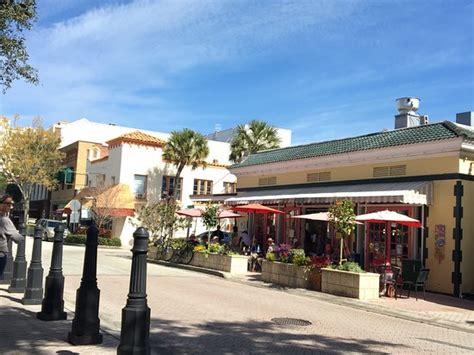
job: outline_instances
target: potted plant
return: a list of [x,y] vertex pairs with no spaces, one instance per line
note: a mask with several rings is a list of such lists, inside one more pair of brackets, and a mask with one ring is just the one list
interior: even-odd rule
[[366,300],[371,299],[375,299],[379,297],[379,274],[365,273],[356,262],[348,262],[343,258],[344,242],[345,238],[351,235],[355,229],[356,225],[353,203],[349,200],[343,200],[337,201],[329,208],[329,222],[334,228],[340,239],[340,256],[338,265],[322,269],[321,291],[328,293]]

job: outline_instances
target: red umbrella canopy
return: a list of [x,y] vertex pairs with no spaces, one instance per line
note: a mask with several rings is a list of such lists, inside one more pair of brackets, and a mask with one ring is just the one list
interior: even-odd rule
[[201,216],[203,212],[202,210],[195,208],[192,208],[188,209],[178,210],[176,213],[179,215],[183,216],[196,218],[197,217],[201,217]]
[[[292,217],[294,218],[305,219],[319,221],[329,222],[330,220],[329,216],[329,212],[317,212],[319,213],[306,214],[295,216]],[[358,224],[362,224],[364,223],[358,222],[355,223]]]
[[239,212],[251,212],[264,214],[269,213],[275,213],[284,214],[285,212],[275,209],[256,203],[255,204],[251,204],[239,206],[232,207],[232,210]]
[[384,211],[379,211],[367,214],[356,216],[356,220],[362,222],[382,223],[387,222],[392,222],[412,227],[421,227],[422,225],[420,221],[416,219],[411,218],[407,216],[393,211],[387,210],[382,210]]
[[216,218],[220,219],[227,218],[238,218],[242,216],[229,210],[221,210],[220,212],[219,210],[218,217]]

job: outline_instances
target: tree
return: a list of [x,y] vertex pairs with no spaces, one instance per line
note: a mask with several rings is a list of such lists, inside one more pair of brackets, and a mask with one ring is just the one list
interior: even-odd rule
[[56,175],[61,168],[64,154],[58,150],[60,143],[60,138],[55,134],[40,127],[30,127],[26,128],[18,127],[11,127],[6,117],[0,120],[0,130],[2,130],[3,135],[0,141],[0,175],[9,183],[16,184],[21,192],[23,199],[24,220],[27,221],[29,210],[30,198],[35,184],[42,185],[51,191],[57,185]]
[[173,200],[163,199],[157,203],[148,205],[141,208],[137,213],[137,218],[141,226],[145,227],[150,233],[153,240],[157,239],[163,236],[167,230],[177,231],[178,229],[186,227],[188,223],[185,218],[177,216],[176,213],[180,206]]
[[24,31],[31,29],[33,23],[36,19],[36,4],[35,0],[0,0],[0,84],[4,93],[10,88],[13,81],[22,78],[28,82],[36,85],[38,82],[37,71],[31,66],[28,63],[29,56],[26,49],[25,42]]
[[330,224],[334,227],[335,231],[340,234],[340,253],[339,266],[344,261],[343,256],[344,238],[351,235],[355,229],[356,225],[356,216],[354,212],[354,206],[351,200],[340,200],[331,205],[329,209],[329,216],[328,220]]
[[232,162],[237,163],[241,162],[244,157],[262,150],[268,149],[279,148],[280,144],[280,139],[278,136],[276,128],[270,126],[264,121],[253,120],[247,125],[237,125],[236,133],[231,142],[231,153],[229,157]]
[[175,176],[173,190],[173,196],[176,201],[179,198],[178,193],[178,186],[181,174],[185,166],[190,165],[193,170],[200,166],[205,167],[206,163],[205,160],[209,154],[209,149],[207,143],[207,139],[202,135],[190,129],[185,128],[181,131],[173,131],[170,136],[164,147],[162,156],[164,160],[176,166],[177,171]]
[[208,244],[207,242],[208,247],[208,249],[210,244],[211,228],[217,227],[219,223],[218,216],[219,209],[219,205],[208,205],[205,210],[202,214],[201,217],[205,226],[207,227],[208,231]]

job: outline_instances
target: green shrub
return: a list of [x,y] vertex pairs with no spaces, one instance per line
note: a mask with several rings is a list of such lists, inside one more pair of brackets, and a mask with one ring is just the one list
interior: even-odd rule
[[277,258],[276,255],[276,253],[272,252],[268,252],[266,255],[266,260],[273,262],[275,262]]
[[212,253],[219,253],[220,249],[221,249],[221,245],[217,243],[211,243],[208,248],[209,252]]
[[292,249],[291,252],[292,257],[291,258],[293,264],[300,266],[304,266],[308,264],[309,262],[309,258],[306,257],[303,249]]
[[358,273],[364,273],[365,271],[360,267],[358,263],[354,262],[345,262],[341,265],[333,265],[330,267],[337,270],[353,272]]
[[[86,235],[76,234],[71,234],[66,237],[64,241],[65,243],[74,244],[85,244],[87,238]],[[98,245],[115,246],[121,246],[121,240],[118,238],[109,238],[99,237],[98,240]]]

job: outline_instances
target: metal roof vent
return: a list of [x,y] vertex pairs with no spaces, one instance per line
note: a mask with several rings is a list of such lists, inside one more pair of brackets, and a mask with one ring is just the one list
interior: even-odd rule
[[419,115],[417,112],[420,103],[420,99],[415,97],[404,97],[396,99],[396,105],[398,113],[395,117],[395,129],[411,127],[429,124],[428,116],[424,115]]

